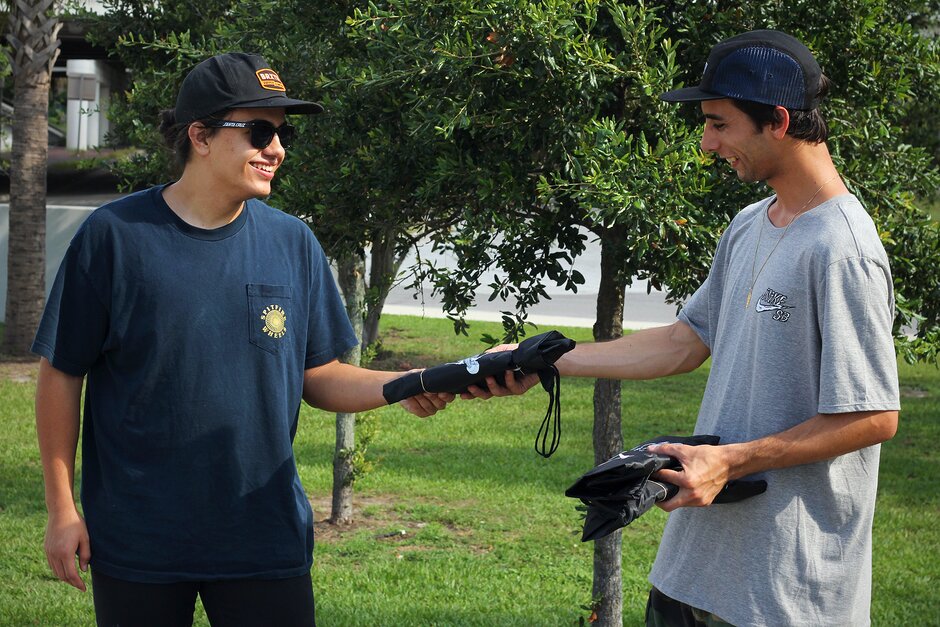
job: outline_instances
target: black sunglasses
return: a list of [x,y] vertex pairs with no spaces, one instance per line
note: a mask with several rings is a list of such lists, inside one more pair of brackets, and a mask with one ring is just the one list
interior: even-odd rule
[[211,119],[203,122],[204,126],[211,128],[231,128],[250,129],[250,144],[257,149],[264,149],[273,141],[274,135],[278,135],[281,146],[285,149],[291,148],[296,130],[291,124],[285,123],[278,127],[266,120],[253,120],[244,122],[228,120]]

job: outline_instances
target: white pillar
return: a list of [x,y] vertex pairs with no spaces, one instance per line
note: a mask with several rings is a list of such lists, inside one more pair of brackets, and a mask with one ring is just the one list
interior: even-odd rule
[[67,148],[75,150],[83,150],[97,147],[103,142],[108,126],[107,122],[103,117],[107,104],[104,99],[110,95],[110,82],[107,68],[103,61],[73,59],[67,61],[68,92],[67,111]]

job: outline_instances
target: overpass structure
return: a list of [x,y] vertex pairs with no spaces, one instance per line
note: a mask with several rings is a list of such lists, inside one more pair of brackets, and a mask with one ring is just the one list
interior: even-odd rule
[[[66,128],[66,148],[74,150],[87,150],[103,145],[110,127],[107,116],[108,105],[112,93],[122,91],[125,85],[125,73],[123,67],[108,58],[107,50],[93,45],[85,40],[85,26],[79,21],[65,21],[59,34],[60,52],[53,75],[64,73],[67,93]],[[94,12],[104,12],[103,6],[99,0],[83,0],[84,7]]]

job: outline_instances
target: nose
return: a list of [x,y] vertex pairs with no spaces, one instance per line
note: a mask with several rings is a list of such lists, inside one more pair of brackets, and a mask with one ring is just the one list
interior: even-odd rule
[[700,145],[703,152],[718,152],[719,144],[714,135],[714,131],[706,124],[703,129]]
[[281,143],[279,134],[275,133],[270,144],[261,151],[266,155],[277,157],[278,161],[281,161],[286,153],[286,150]]

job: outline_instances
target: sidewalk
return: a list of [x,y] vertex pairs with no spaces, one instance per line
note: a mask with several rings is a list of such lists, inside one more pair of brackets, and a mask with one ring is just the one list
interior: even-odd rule
[[[592,328],[596,319],[596,293],[552,294],[551,300],[543,301],[530,308],[527,320],[543,329],[550,327],[575,327]],[[655,291],[650,293],[628,290],[625,295],[623,328],[638,330],[671,324],[676,318],[676,305],[666,304],[664,293]],[[411,293],[400,290],[392,290],[383,309],[383,313],[434,318],[446,317],[441,311],[438,301],[429,299],[422,305],[412,298]],[[468,312],[467,319],[473,321],[501,322],[501,310],[512,310],[512,303],[487,302],[485,294],[478,294],[476,306]]]

